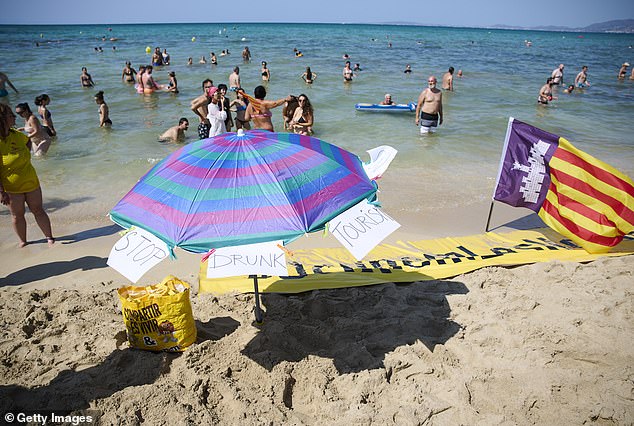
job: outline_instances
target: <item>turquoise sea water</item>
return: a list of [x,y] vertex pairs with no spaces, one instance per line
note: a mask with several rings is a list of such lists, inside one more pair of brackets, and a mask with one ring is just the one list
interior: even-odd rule
[[[386,210],[394,215],[445,208],[463,208],[491,197],[509,115],[567,138],[580,148],[634,177],[634,80],[617,81],[616,75],[622,62],[634,63],[634,35],[543,32],[404,26],[314,24],[165,24],[155,25],[0,26],[0,68],[21,92],[4,99],[12,105],[32,101],[41,93],[48,93],[52,100],[50,107],[58,135],[46,157],[34,159],[43,187],[46,205],[55,223],[105,215],[110,209],[153,164],[178,147],[158,142],[157,136],[184,116],[190,120],[189,142],[196,140],[197,119],[189,109],[189,102],[201,92],[201,80],[211,77],[215,84],[226,83],[234,65],[240,65],[242,84],[249,93],[260,83],[260,63],[267,60],[273,79],[267,84],[268,100],[305,92],[315,106],[316,136],[367,158],[366,150],[387,143],[400,152],[380,184],[380,198]],[[355,102],[379,102],[388,91],[398,103],[415,102],[430,73],[440,78],[449,66],[463,70],[464,77],[455,79],[455,93],[444,94],[445,123],[435,135],[420,136],[412,114],[356,113]],[[127,59],[136,67],[150,62],[145,46],[167,48],[172,65],[154,70],[155,79],[166,84],[168,71],[176,71],[181,94],[156,93],[150,96],[137,95],[132,86],[121,82],[121,71]],[[565,81],[571,83],[583,64],[589,66],[590,89],[570,95],[559,93],[559,100],[544,108],[536,105],[537,92],[559,62],[566,64]],[[97,106],[92,96],[103,89],[114,125],[111,130],[98,128]],[[342,83],[343,53],[363,68],[351,85]],[[86,66],[98,86],[84,90],[78,82],[82,66]],[[299,78],[307,65],[318,75],[315,85],[308,86]],[[218,55],[219,66],[199,65],[197,60],[213,51]],[[253,55],[252,63],[242,63],[241,50],[247,44]],[[274,126],[281,131],[281,108],[274,110]],[[410,76],[402,72],[408,62],[414,69]],[[295,46],[305,54],[299,59],[293,55]],[[221,50],[229,49],[232,55],[219,57]],[[117,37],[118,41],[102,41],[102,37]],[[195,60],[192,66],[185,65],[189,56]],[[525,47],[524,40],[532,41],[532,47]],[[101,45],[103,53],[93,51]]]

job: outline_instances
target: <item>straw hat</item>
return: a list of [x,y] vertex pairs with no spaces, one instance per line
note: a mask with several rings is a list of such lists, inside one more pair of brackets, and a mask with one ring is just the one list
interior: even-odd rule
[[622,66],[628,67],[631,65],[627,62],[626,62],[622,64],[624,65]]

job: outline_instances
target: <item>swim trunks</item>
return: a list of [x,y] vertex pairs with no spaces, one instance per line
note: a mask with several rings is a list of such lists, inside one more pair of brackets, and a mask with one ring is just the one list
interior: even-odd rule
[[31,154],[27,144],[29,140],[27,136],[20,132],[14,129],[9,129],[9,135],[0,142],[0,153],[2,156],[2,165],[0,179],[5,190],[10,193],[26,193],[34,191],[40,186],[38,178],[35,170],[31,163]]
[[429,114],[425,112],[421,112],[421,116],[419,122],[421,126],[426,127],[437,127],[438,125],[439,116],[436,112],[436,114]]
[[200,139],[205,139],[209,137],[210,125],[209,125],[205,123],[200,123],[198,127],[198,135]]

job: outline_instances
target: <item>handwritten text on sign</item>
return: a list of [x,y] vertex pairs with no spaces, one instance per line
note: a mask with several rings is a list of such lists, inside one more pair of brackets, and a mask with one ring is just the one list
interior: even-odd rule
[[386,237],[400,227],[400,225],[377,207],[370,204],[365,199],[362,202],[344,212],[329,222],[329,230],[357,260],[360,260]]
[[286,263],[285,252],[280,249],[277,245],[282,245],[283,241],[275,241],[241,246],[225,247],[216,249],[213,254],[208,257],[207,278],[216,278],[245,275],[259,275],[286,276],[288,273]]
[[132,282],[135,283],[149,270],[165,258],[169,253],[166,243],[147,231],[135,227],[125,234],[112,248],[108,259],[107,264],[122,274]]

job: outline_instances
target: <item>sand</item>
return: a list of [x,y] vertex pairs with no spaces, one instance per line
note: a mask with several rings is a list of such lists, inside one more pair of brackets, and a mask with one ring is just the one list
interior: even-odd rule
[[[512,268],[486,268],[446,280],[306,292],[298,295],[263,294],[264,324],[254,325],[253,294],[195,294],[192,299],[199,341],[182,354],[151,353],[128,348],[116,289],[127,281],[104,264],[119,229],[106,220],[57,225],[58,244],[51,249],[41,240],[19,251],[5,215],[0,232],[0,249],[3,255],[0,283],[0,412],[23,410],[94,410],[100,424],[142,424],[161,425],[201,424],[341,424],[633,424],[634,420],[634,342],[633,293],[634,256],[605,258],[586,264],[554,261]],[[157,282],[169,272],[191,283],[195,291],[199,257],[182,253],[176,262],[162,264],[143,277],[143,283]],[[475,208],[477,221],[441,216],[457,234],[479,233],[488,205]],[[409,239],[452,235],[428,217],[404,235]],[[39,230],[29,222],[30,235],[38,239]],[[306,246],[326,242],[307,239]]]

